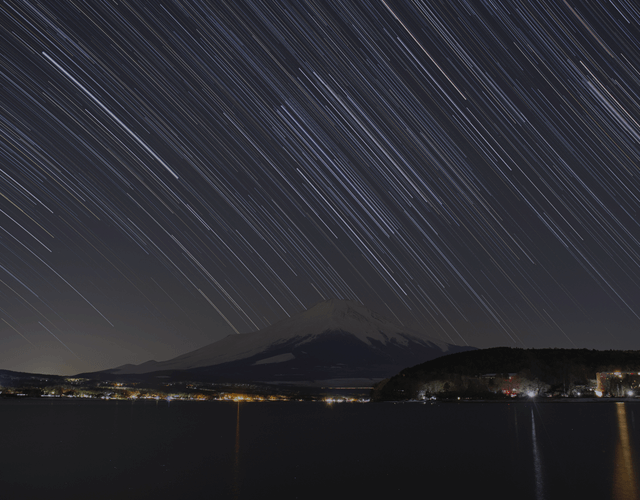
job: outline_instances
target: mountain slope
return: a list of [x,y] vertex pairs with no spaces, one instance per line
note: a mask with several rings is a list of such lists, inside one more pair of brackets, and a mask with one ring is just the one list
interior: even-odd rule
[[109,371],[113,374],[138,374],[187,370],[202,375],[223,375],[244,378],[285,380],[320,379],[344,377],[382,377],[390,375],[405,367],[449,353],[472,349],[449,344],[403,327],[380,316],[357,302],[334,299],[318,303],[310,309],[257,332],[232,335],[196,350],[163,362],[150,361],[139,365],[125,365]]

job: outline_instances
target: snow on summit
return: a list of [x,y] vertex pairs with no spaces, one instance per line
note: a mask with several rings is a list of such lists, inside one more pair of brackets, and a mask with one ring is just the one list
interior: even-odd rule
[[[305,328],[308,334],[317,335],[327,331],[344,331],[350,333],[366,344],[371,346],[371,339],[386,343],[393,340],[402,345],[408,344],[407,336],[432,344],[446,350],[446,344],[423,334],[398,325],[370,310],[365,306],[355,301],[331,299],[319,303],[306,311],[290,319],[297,321],[291,327]],[[280,323],[272,326],[277,327]]]
[[[451,346],[439,340],[431,338],[422,333],[401,326],[373,312],[363,305],[354,301],[331,299],[317,304],[305,311],[256,332],[232,335],[196,350],[163,362],[149,362],[138,365],[127,365],[116,369],[115,373],[146,373],[151,371],[191,369],[228,363],[258,356],[264,352],[264,359],[253,360],[253,364],[268,364],[288,361],[296,358],[290,351],[315,342],[336,333],[364,343],[363,348],[380,350],[380,346],[390,345],[407,347],[418,345],[425,348],[434,350],[441,354],[449,350]],[[287,352],[281,352],[286,346]]]

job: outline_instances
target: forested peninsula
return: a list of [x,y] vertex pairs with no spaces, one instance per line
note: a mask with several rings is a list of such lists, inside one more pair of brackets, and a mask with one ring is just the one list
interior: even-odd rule
[[390,401],[469,398],[476,399],[502,399],[518,397],[634,397],[640,394],[640,351],[569,349],[529,349],[499,347],[464,352],[443,356],[403,370],[392,378],[381,381],[372,389],[372,401]]

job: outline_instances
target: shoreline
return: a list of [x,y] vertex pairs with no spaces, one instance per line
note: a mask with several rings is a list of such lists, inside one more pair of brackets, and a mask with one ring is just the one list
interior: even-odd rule
[[540,403],[549,404],[558,403],[562,404],[585,403],[608,403],[621,402],[640,403],[640,398],[633,397],[629,398],[617,397],[587,398],[535,398],[521,398],[505,399],[501,400],[497,399],[454,399],[430,400],[422,401],[418,400],[396,401],[399,402],[412,402],[425,404],[434,403],[495,403],[499,404],[524,403]]

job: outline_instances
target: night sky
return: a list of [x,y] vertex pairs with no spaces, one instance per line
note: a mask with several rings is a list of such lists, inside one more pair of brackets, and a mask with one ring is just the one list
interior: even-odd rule
[[257,330],[330,298],[355,299],[389,318],[450,343],[489,346],[640,349],[640,8],[636,1],[409,1],[333,2],[65,1],[45,2],[6,0],[0,8],[0,368],[65,374],[170,358],[233,334]]

